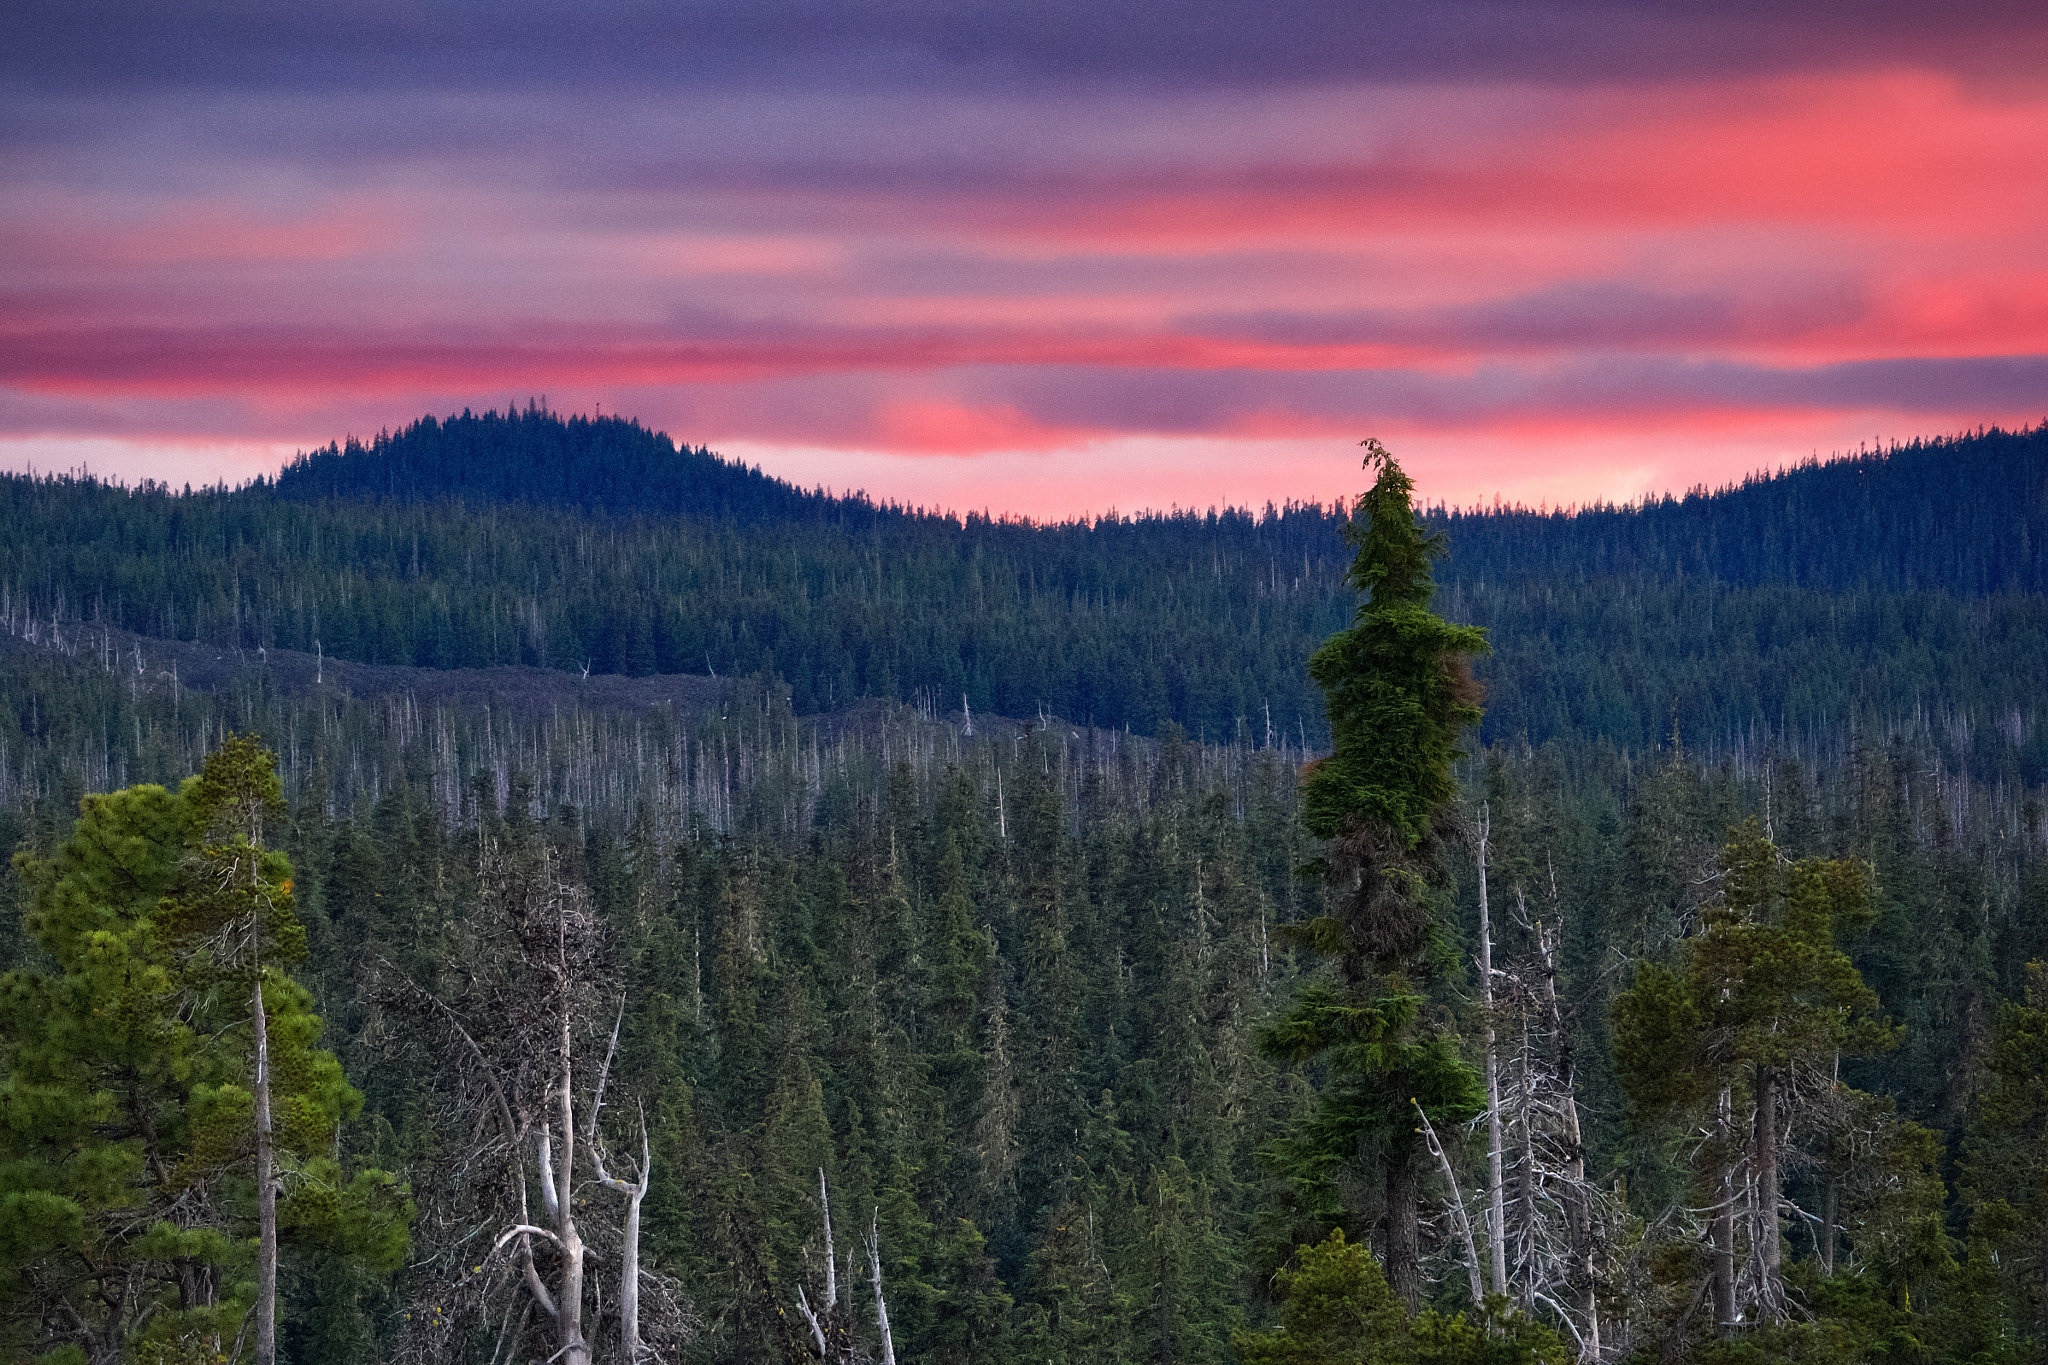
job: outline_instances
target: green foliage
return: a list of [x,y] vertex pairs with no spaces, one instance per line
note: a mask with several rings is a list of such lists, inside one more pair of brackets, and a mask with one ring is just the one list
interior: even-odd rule
[[[87,481],[0,479],[0,616],[15,634],[105,626],[209,646],[202,658],[289,649],[368,664],[456,668],[525,664],[597,674],[780,674],[799,713],[837,710],[868,696],[1022,717],[1048,711],[1147,734],[1169,720],[1210,741],[1263,722],[1318,747],[1329,737],[1302,659],[1354,617],[1344,508],[1316,504],[1123,518],[1054,527],[893,511],[805,494],[621,422],[528,413],[434,419],[359,448],[308,457],[318,476],[236,491],[119,490]],[[2048,433],[1976,434],[1625,509],[1424,513],[1458,551],[1439,581],[1438,612],[1490,630],[1488,739],[1597,738],[1634,749],[1741,727],[1885,724],[1932,696],[1992,718],[2033,703],[2026,680],[2048,671],[2047,532],[2038,500]],[[0,735],[66,725],[68,704],[17,692],[0,698]],[[2033,783],[2048,772],[2048,746],[2024,737]],[[1905,490],[1939,486],[1942,499],[1917,503]]]
[[[448,421],[307,461],[326,483],[190,495],[12,478],[0,486],[0,838],[34,852],[0,896],[8,1059],[0,1240],[8,1312],[64,1286],[44,1273],[117,1222],[140,1229],[109,1266],[178,1253],[205,1281],[194,1307],[156,1315],[145,1349],[168,1361],[247,1305],[247,992],[260,948],[273,1034],[309,1060],[291,1081],[285,1347],[303,1365],[390,1357],[405,1187],[354,1159],[430,1181],[470,1137],[437,1123],[447,1057],[394,1047],[389,1001],[360,989],[384,960],[434,988],[490,974],[475,952],[486,849],[546,859],[600,917],[607,972],[630,987],[614,1094],[646,1096],[655,1158],[645,1254],[698,1325],[689,1359],[744,1362],[786,1355],[795,1284],[819,1287],[815,1164],[831,1170],[841,1245],[877,1211],[901,1359],[956,1361],[1226,1359],[1233,1331],[1259,1327],[1289,1251],[1431,1193],[1407,1138],[1421,1098],[1466,1175],[1476,1080],[1460,1059],[1475,890],[1427,797],[1483,781],[1493,812],[1496,961],[1531,950],[1506,903],[1559,930],[1559,991],[1573,1031],[1590,1175],[1630,1205],[1614,1274],[1639,1352],[1675,1359],[2003,1360],[2041,1351],[2039,1051],[2022,962],[2048,954],[2037,678],[2048,673],[2048,610],[2038,586],[2042,433],[1992,434],[1622,511],[1423,513],[1385,466],[1355,518],[1311,507],[1031,528],[795,497],[630,427],[532,415]],[[1785,1196],[1809,1215],[1836,1201],[1837,1273],[1824,1276],[1808,1219],[1784,1220],[1791,1321],[1712,1337],[1702,1314],[1674,1333],[1706,1270],[1683,1125],[1776,1067],[1799,1073]],[[1295,765],[1326,738],[1301,658],[1341,629],[1336,669],[1384,669],[1386,686],[1347,692],[1347,715],[1400,741],[1316,770],[1361,820],[1327,844],[1306,832]],[[229,728],[286,737],[282,811],[253,761],[214,798],[136,786],[78,807],[85,788],[188,773]],[[1549,1350],[1529,1322],[1475,1309],[1402,1318],[1399,1357]],[[1488,628],[1486,764],[1453,761],[1461,682],[1430,611]],[[1724,831],[1757,813],[1785,854],[1716,861]],[[130,1095],[148,1102],[170,1177],[140,1179]],[[158,1216],[171,1186],[212,1199],[220,1227]],[[540,665],[566,672],[371,671],[380,665]],[[364,1102],[318,1057],[316,1007]],[[917,697],[920,713],[845,704],[859,695]],[[633,1117],[615,1101],[606,1131],[630,1152]],[[1010,723],[1041,709],[1109,726]],[[938,716],[968,693],[977,734]],[[1868,992],[1909,1027],[1895,1048]],[[417,1266],[446,1249],[429,1221]]]
[[[280,805],[272,758],[247,739],[231,739],[177,795],[149,785],[84,799],[75,831],[47,859],[20,855],[15,863],[30,887],[29,931],[56,970],[10,972],[0,983],[0,1200],[23,1232],[0,1239],[0,1329],[7,1349],[44,1351],[69,1342],[98,1360],[172,1361],[218,1354],[237,1331],[249,1300],[252,1120],[247,982],[256,967],[252,947],[267,946],[273,961],[302,954],[303,933],[292,911],[289,861],[262,846],[262,818]],[[362,1105],[333,1056],[317,1047],[320,1025],[307,990],[265,966],[278,1138],[287,1193],[279,1209],[289,1251],[358,1257],[387,1274],[404,1259],[409,1206],[389,1175],[368,1169],[349,1177],[334,1156],[336,1126]]]
[[2001,1005],[1996,1038],[1986,1062],[1987,1085],[1965,1149],[1962,1184],[1970,1206],[1970,1228],[1976,1243],[1995,1259],[1996,1273],[2015,1322],[2036,1357],[2048,1352],[2048,967],[2039,961],[2028,963],[2026,997]]
[[1315,863],[1331,887],[1330,910],[1287,932],[1294,944],[1335,962],[1337,981],[1308,983],[1260,1037],[1268,1055],[1320,1068],[1325,1078],[1315,1111],[1268,1154],[1277,1169],[1298,1184],[1308,1205],[1334,1212],[1335,1176],[1349,1167],[1374,1172],[1380,1178],[1388,1263],[1400,1292],[1413,1298],[1419,1291],[1415,1170],[1420,1143],[1410,1109],[1418,1102],[1445,1124],[1463,1121],[1481,1108],[1478,1075],[1448,1031],[1420,1029],[1425,1001],[1403,976],[1432,966],[1426,953],[1440,908],[1431,883],[1443,879],[1437,828],[1451,814],[1457,739],[1480,715],[1464,659],[1485,648],[1481,631],[1451,626],[1429,611],[1430,565],[1442,546],[1419,526],[1411,506],[1412,483],[1384,448],[1369,440],[1367,466],[1379,466],[1373,489],[1360,498],[1349,534],[1358,551],[1348,581],[1369,594],[1350,629],[1335,635],[1311,661],[1310,672],[1325,694],[1335,752],[1309,765],[1302,783],[1302,823],[1314,835],[1335,841],[1330,856]]
[[1331,637],[1309,662],[1309,674],[1324,693],[1334,752],[1314,766],[1304,785],[1304,822],[1319,838],[1336,838],[1360,822],[1388,831],[1413,849],[1457,789],[1451,772],[1460,734],[1482,718],[1464,660],[1486,650],[1483,631],[1449,624],[1429,610],[1432,560],[1443,554],[1442,536],[1425,533],[1411,509],[1412,481],[1378,442],[1371,442],[1367,464],[1380,466],[1373,488],[1361,497],[1345,535],[1358,551],[1346,580],[1367,596],[1350,628]]
[[1405,1160],[1416,1144],[1413,1105],[1418,1103],[1440,1125],[1460,1124],[1484,1110],[1484,1094],[1477,1074],[1453,1036],[1439,1032],[1415,1035],[1423,998],[1412,994],[1391,995],[1356,1004],[1327,983],[1311,982],[1303,986],[1288,1012],[1275,1020],[1261,1037],[1269,1052],[1294,1062],[1321,1060],[1331,1075],[1315,1112],[1273,1153],[1283,1169],[1303,1180],[1327,1180],[1332,1166],[1359,1159],[1373,1165]]
[[1235,1343],[1244,1365],[1562,1365],[1570,1357],[1554,1331],[1494,1302],[1476,1309],[1476,1317],[1427,1309],[1411,1318],[1388,1285],[1376,1261],[1363,1246],[1347,1243],[1340,1229],[1320,1244],[1300,1246],[1292,1263],[1274,1277],[1281,1307],[1281,1323],[1271,1332],[1236,1334]]
[[1323,1243],[1299,1248],[1293,1263],[1276,1274],[1275,1285],[1281,1305],[1281,1322],[1275,1330],[1263,1333],[1239,1333],[1234,1341],[1245,1365],[1345,1365],[1391,1359],[1406,1326],[1406,1312],[1386,1281],[1376,1260],[1364,1246],[1347,1242],[1341,1229],[1332,1231]]
[[1811,859],[1787,866],[1753,819],[1734,830],[1721,855],[1722,895],[1700,913],[1701,932],[1678,945],[1676,966],[1648,963],[1615,1004],[1616,1063],[1623,1084],[1643,1114],[1661,1116],[1697,1106],[1722,1089],[1743,1085],[1750,1070],[1783,1071],[1801,1063],[1824,1062],[1831,1054],[1879,1052],[1897,1044],[1897,1030],[1874,1017],[1877,1000],[1848,955],[1835,944],[1838,928],[1866,921],[1871,889],[1868,869],[1854,861]]

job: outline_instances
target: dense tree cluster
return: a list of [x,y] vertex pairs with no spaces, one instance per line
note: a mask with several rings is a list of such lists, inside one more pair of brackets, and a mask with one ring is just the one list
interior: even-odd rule
[[306,933],[294,910],[290,861],[262,843],[265,822],[282,804],[268,758],[246,740],[230,738],[176,793],[148,784],[85,799],[74,832],[46,859],[22,853],[16,867],[29,892],[22,928],[48,969],[30,965],[0,977],[0,1252],[8,1289],[0,1292],[0,1328],[10,1354],[55,1354],[96,1364],[226,1358],[248,1344],[257,1360],[274,1360],[277,1252],[281,1229],[301,1272],[333,1290],[305,1295],[304,1307],[336,1333],[305,1354],[338,1360],[365,1341],[329,1317],[356,1275],[391,1275],[404,1259],[409,1209],[390,1174],[368,1167],[351,1173],[335,1153],[338,1125],[359,1115],[363,1101],[320,1038],[309,992],[284,971],[305,958]]

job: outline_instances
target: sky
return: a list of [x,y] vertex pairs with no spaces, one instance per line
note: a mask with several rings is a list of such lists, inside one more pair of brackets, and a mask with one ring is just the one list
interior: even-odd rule
[[1662,0],[1630,4],[1381,0],[358,0],[335,6],[248,0],[13,0],[0,56],[0,466],[203,483],[272,471],[296,451],[450,412],[514,404],[623,415],[800,483],[929,506],[1040,517],[1332,497],[1357,489],[1361,437],[1386,441],[1431,501],[1575,504],[1685,488],[1877,442],[2048,418],[2048,5],[1999,1]]

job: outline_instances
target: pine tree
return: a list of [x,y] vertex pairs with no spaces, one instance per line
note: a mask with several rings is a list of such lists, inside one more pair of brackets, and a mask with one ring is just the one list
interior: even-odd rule
[[[17,858],[30,889],[29,931],[57,970],[9,973],[0,996],[0,1224],[14,1231],[0,1243],[10,1346],[42,1352],[67,1342],[95,1365],[134,1356],[165,1362],[229,1352],[258,1305],[264,1251],[334,1257],[376,1275],[392,1271],[405,1254],[407,1206],[387,1174],[369,1169],[349,1174],[336,1158],[335,1128],[362,1107],[333,1056],[315,1046],[322,1028],[308,992],[281,971],[304,936],[292,911],[290,863],[261,844],[261,818],[274,808],[273,760],[250,740],[231,738],[177,794],[149,785],[84,799],[76,831],[47,859]],[[262,1080],[267,1080],[273,1131],[261,1140]],[[272,1172],[251,1160],[268,1148]],[[285,1174],[290,1194],[274,1195]]]
[[1787,1312],[1780,1218],[1788,1154],[1779,1148],[1804,1099],[1808,1108],[1838,1094],[1831,1076],[1840,1055],[1876,1052],[1896,1043],[1895,1031],[1875,1017],[1877,998],[1836,942],[1836,934],[1869,920],[1871,881],[1862,863],[1813,859],[1787,865],[1753,819],[1734,830],[1722,856],[1722,895],[1702,912],[1700,932],[1679,943],[1673,963],[1647,962],[1615,1004],[1617,1064],[1624,1087],[1643,1116],[1711,1133],[1700,1154],[1697,1205],[1711,1211],[1707,1227],[1715,1320],[1725,1331],[1744,1319],[1780,1320]]

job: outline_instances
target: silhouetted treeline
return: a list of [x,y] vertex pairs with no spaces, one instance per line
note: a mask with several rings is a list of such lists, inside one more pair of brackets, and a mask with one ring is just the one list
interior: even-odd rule
[[1519,507],[1436,512],[1430,520],[1450,534],[1456,552],[1447,579],[1570,581],[1644,577],[1666,582],[1706,579],[1725,584],[1775,584],[1827,592],[1944,592],[1971,596],[2048,591],[2048,424],[2014,433],[1994,428],[1954,437],[1923,439],[1744,479],[1741,484],[1637,502],[1546,513]]

